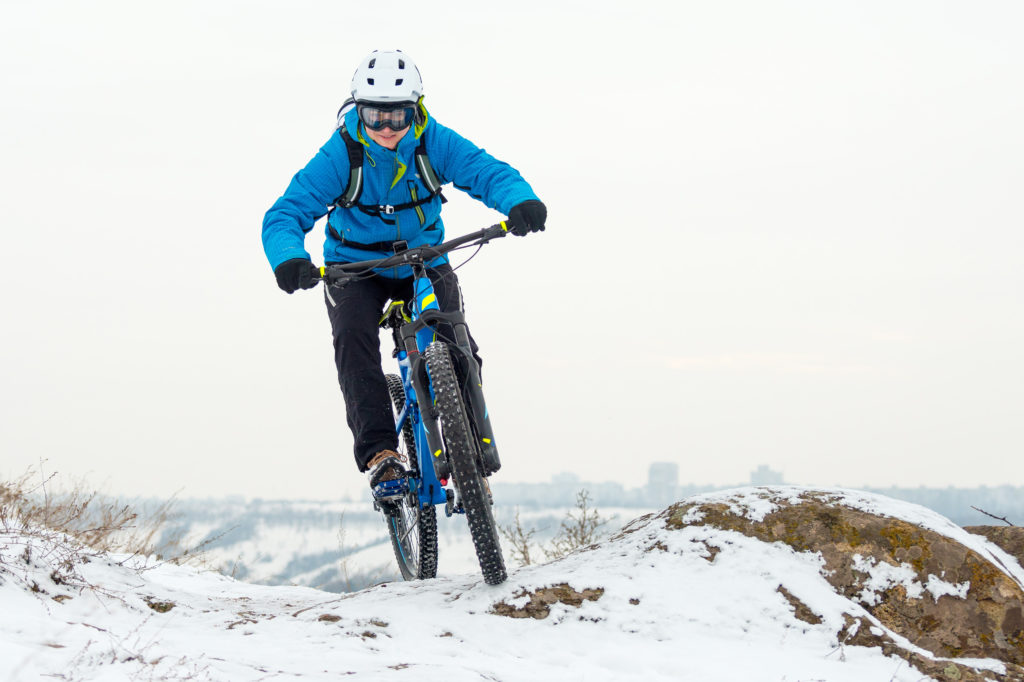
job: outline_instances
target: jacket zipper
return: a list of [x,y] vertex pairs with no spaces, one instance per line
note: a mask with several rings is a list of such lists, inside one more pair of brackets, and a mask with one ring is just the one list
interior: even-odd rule
[[[395,241],[401,241],[401,224],[398,212],[397,211],[394,215],[396,230],[396,237]],[[393,150],[393,157],[392,178],[396,178],[398,170],[398,154],[397,150]],[[393,273],[394,278],[398,278],[398,266],[393,267]],[[390,203],[390,196],[395,180],[393,180],[392,185],[388,190],[388,203]]]
[[[418,201],[418,194],[415,187],[415,182],[409,179],[408,184],[410,194],[413,201]],[[425,214],[420,206],[416,206],[415,208],[421,227],[425,224]]]

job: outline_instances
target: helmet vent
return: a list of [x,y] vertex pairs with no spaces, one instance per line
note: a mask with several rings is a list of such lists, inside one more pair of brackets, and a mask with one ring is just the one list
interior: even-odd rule
[[374,79],[372,78],[367,78],[367,83],[372,86],[375,85]]
[[374,58],[375,59],[371,59],[368,65],[368,68],[374,68],[376,59]]
[[398,67],[399,69],[403,69],[405,68],[405,64],[404,60],[399,59],[398,62]]
[[401,79],[396,79],[395,84],[395,86],[400,86],[402,83],[404,79],[403,79],[399,78]]

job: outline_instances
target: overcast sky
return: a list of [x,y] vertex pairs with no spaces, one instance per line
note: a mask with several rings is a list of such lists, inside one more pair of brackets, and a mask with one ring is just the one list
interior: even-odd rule
[[[0,303],[3,309],[0,474],[13,475],[33,464],[119,493],[328,498],[362,492],[335,375],[328,322],[319,290],[288,296],[278,290],[259,241],[263,214],[328,136],[356,64],[372,49],[401,48],[417,61],[433,116],[520,170],[550,208],[546,233],[495,243],[460,270],[470,323],[483,348],[487,394],[505,467],[496,481],[544,481],[566,469],[586,479],[643,484],[651,461],[678,461],[683,482],[739,484],[763,462],[797,483],[834,485],[1024,485],[1024,236],[1024,5],[1018,2],[783,1],[653,2],[386,3],[96,0],[92,2],[5,0],[0,5]],[[501,217],[451,188],[444,215],[450,236],[485,227]],[[323,232],[318,225],[306,244],[319,263]]]

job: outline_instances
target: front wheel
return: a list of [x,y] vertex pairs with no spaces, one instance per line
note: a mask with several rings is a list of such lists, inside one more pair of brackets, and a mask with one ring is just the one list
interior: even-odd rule
[[[421,505],[417,491],[412,490],[400,498],[382,505],[392,545],[401,574],[405,580],[427,579],[437,577],[438,544],[436,512],[434,505]],[[411,419],[407,419],[399,435],[399,452],[407,456],[411,469],[412,479],[419,479],[417,455]],[[396,421],[406,403],[406,396],[401,379],[397,375],[389,374],[386,378]]]
[[492,514],[490,496],[481,472],[480,458],[447,345],[441,342],[434,342],[426,349],[425,358],[440,417],[443,439],[447,449],[454,482],[464,508],[478,560],[486,583],[494,585],[503,582],[507,577],[496,525]]

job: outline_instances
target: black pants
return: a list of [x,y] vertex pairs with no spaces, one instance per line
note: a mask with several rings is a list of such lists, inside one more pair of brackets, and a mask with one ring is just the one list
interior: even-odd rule
[[[348,283],[342,288],[332,288],[330,293],[336,304],[332,306],[327,300],[328,313],[331,321],[338,378],[345,403],[348,424],[354,438],[354,454],[359,471],[366,471],[368,461],[381,450],[397,448],[397,439],[389,394],[381,363],[379,321],[388,300],[412,301],[413,278],[398,280],[377,276]],[[461,295],[457,278],[450,265],[445,264],[429,271],[441,311],[449,312],[459,309]],[[479,364],[478,346],[470,337],[473,352]]]

